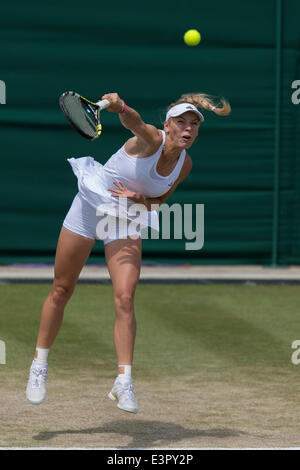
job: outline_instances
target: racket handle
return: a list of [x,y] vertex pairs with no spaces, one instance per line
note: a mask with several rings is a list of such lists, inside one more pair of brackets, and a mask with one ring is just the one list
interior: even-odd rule
[[110,107],[110,101],[109,101],[105,99],[106,100],[101,100],[96,103],[99,106],[100,110],[106,109],[109,105]]

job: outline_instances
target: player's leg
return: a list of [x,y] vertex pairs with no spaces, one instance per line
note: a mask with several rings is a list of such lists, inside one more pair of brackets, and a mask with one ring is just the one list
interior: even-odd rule
[[80,273],[92,249],[95,242],[94,240],[75,233],[63,227],[60,234],[57,247],[54,272],[54,279],[51,290],[44,303],[41,314],[40,325],[37,339],[36,354],[35,358],[32,363],[26,390],[26,396],[29,402],[33,404],[40,404],[45,400],[46,394],[46,380],[48,375],[47,358],[49,350],[53,343],[61,326],[65,307],[73,292]]
[[136,324],[134,308],[134,297],[137,284],[139,280],[141,265],[141,252],[142,242],[140,238],[135,240],[129,238],[116,240],[105,245],[105,253],[107,265],[113,287],[115,311],[114,342],[118,364],[132,364],[136,329]]
[[52,345],[60,328],[62,322],[65,306],[72,295],[81,271],[96,241],[70,231],[64,227],[62,227],[58,242],[55,261],[54,272],[54,279],[52,287],[43,305],[37,341],[37,347],[49,349]]
[[95,235],[94,231],[95,221],[95,210],[78,193],[75,197],[63,223],[57,246],[54,270],[54,279],[52,288],[43,305],[39,331],[37,341],[37,352],[40,353],[39,349],[49,349],[51,346],[57,334],[61,324],[65,306],[72,294],[82,268],[94,245],[95,241]]
[[141,265],[141,256],[142,242],[141,238],[135,239],[128,238],[116,240],[105,245],[105,253],[107,265],[113,286],[115,312],[114,337],[114,343],[119,369],[119,378],[123,379],[121,385],[126,387],[127,395],[119,395],[120,389],[120,381],[116,380],[115,384],[109,398],[115,398],[116,394],[119,401],[118,406],[127,411],[137,412],[138,410],[134,396],[134,392],[131,383],[131,367],[133,362],[134,348],[136,332],[136,321],[134,307],[134,299],[136,287],[139,280]]

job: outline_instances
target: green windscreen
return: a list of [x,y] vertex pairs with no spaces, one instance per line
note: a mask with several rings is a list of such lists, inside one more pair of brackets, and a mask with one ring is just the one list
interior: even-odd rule
[[[104,2],[54,1],[44,3],[29,0],[24,2],[7,3],[1,7],[0,79],[6,83],[6,104],[0,106],[1,173],[0,198],[0,263],[37,262],[52,262],[60,229],[64,218],[77,191],[77,181],[67,161],[70,157],[91,156],[103,164],[132,134],[122,126],[117,115],[102,111],[102,136],[94,142],[86,140],[74,131],[61,112],[58,101],[63,91],[74,90],[94,102],[107,92],[117,92],[126,103],[138,111],[144,121],[162,128],[167,106],[186,92],[202,92],[227,98],[232,106],[231,116],[221,117],[203,110],[205,121],[201,126],[198,139],[188,152],[193,161],[193,169],[168,200],[168,204],[180,203],[184,212],[184,204],[204,204],[204,246],[198,250],[186,250],[186,239],[149,239],[143,241],[143,259],[165,262],[188,262],[202,264],[271,264],[275,253],[277,264],[300,264],[300,106],[292,102],[292,82],[300,79],[300,3],[295,0],[283,1],[281,15],[278,9],[280,2],[255,0],[243,2],[235,0],[203,2],[193,1],[183,4],[167,0],[163,2]],[[190,28],[198,29],[203,37],[198,47],[189,47],[183,43],[183,33]],[[103,261],[103,243],[98,241],[89,261]]]

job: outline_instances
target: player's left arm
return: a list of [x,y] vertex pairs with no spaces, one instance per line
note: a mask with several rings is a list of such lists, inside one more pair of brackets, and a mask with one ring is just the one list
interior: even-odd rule
[[136,138],[140,140],[149,147],[150,145],[150,149],[154,148],[156,149],[161,143],[162,139],[162,135],[160,131],[154,126],[150,124],[145,123],[142,119],[139,113],[134,109],[130,107],[121,99],[117,93],[110,93],[102,96],[102,100],[106,99],[110,101],[111,105],[105,109],[110,112],[114,112],[119,114],[119,118],[121,122],[124,127],[132,132]]

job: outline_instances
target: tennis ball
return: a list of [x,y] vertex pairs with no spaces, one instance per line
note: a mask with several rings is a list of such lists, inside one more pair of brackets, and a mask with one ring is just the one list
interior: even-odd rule
[[187,31],[186,31],[184,35],[184,42],[189,46],[195,46],[199,44],[201,40],[201,34],[195,29],[191,29]]

